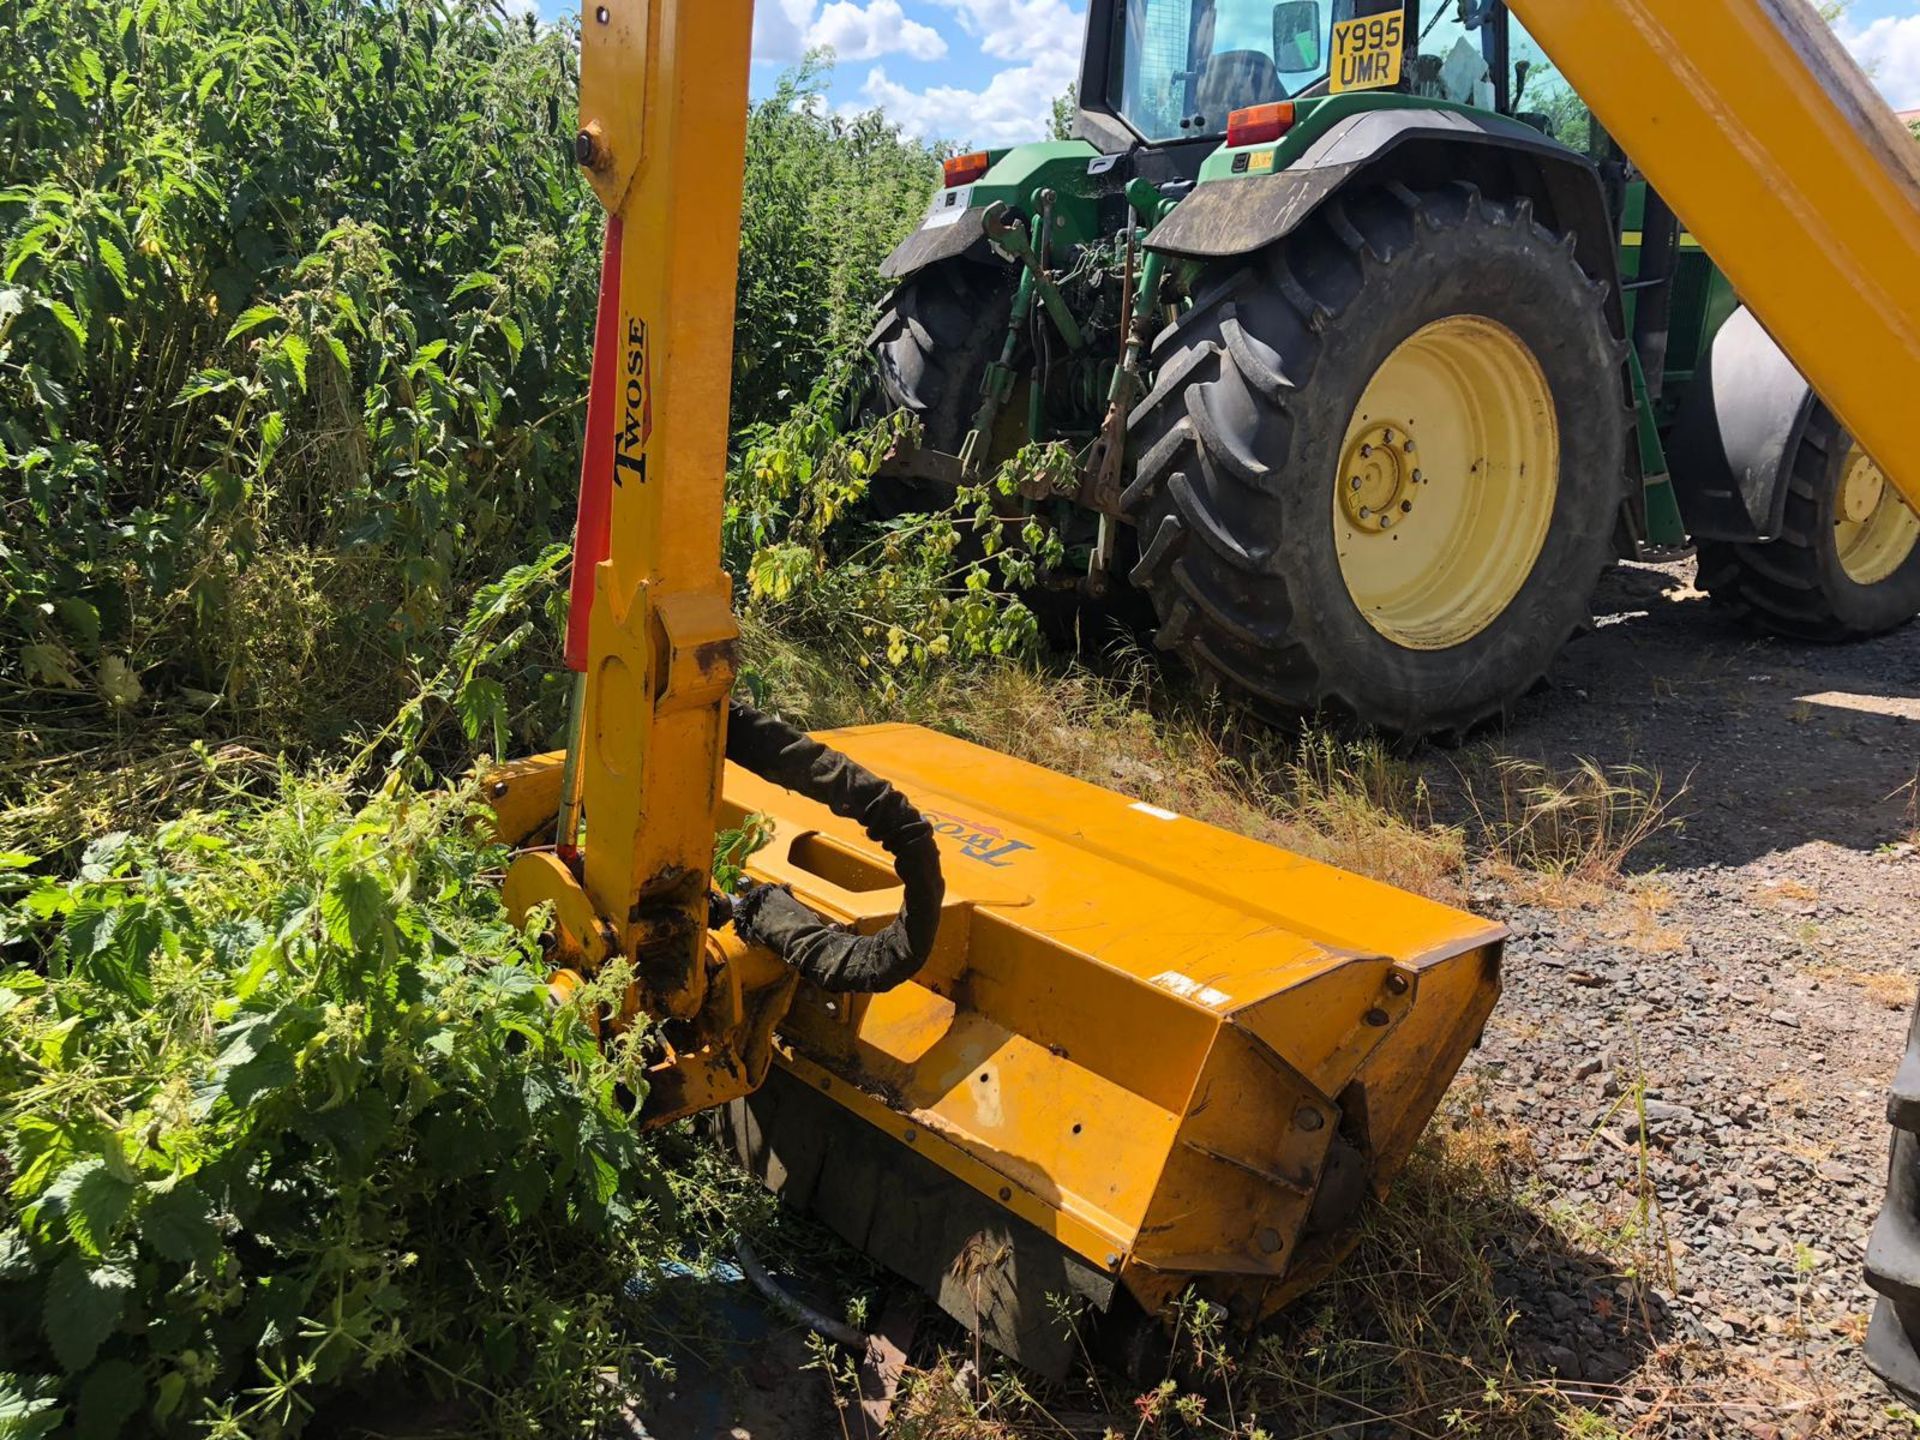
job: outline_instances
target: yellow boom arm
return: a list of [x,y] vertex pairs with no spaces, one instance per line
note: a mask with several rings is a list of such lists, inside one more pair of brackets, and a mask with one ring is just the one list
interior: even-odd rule
[[[613,220],[609,276],[618,289],[612,373],[594,378],[615,387],[610,475],[585,476],[586,485],[612,485],[608,553],[595,572],[577,764],[592,840],[580,850],[578,872],[549,850],[524,853],[508,875],[507,898],[517,913],[551,902],[563,961],[589,972],[616,956],[631,960],[646,1011],[655,1018],[691,1019],[706,1002],[709,882],[737,637],[729,583],[719,564],[751,22],[751,0],[645,3],[640,0],[588,0],[583,17],[579,159]],[[516,805],[546,808],[549,786],[520,784]],[[540,782],[553,778],[536,765],[527,774]]]
[[1913,506],[1920,511],[1920,451],[1911,434],[1920,405],[1920,150],[1806,0],[1509,0],[1510,8],[1733,283],[1743,299],[1823,399]]

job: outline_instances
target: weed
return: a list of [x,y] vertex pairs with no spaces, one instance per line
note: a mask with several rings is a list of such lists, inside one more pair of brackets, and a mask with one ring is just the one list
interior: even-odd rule
[[1912,974],[1902,971],[1865,971],[1843,965],[1818,964],[1805,966],[1804,973],[1824,983],[1844,983],[1860,989],[1875,1003],[1889,1010],[1907,1012],[1915,1002],[1915,981]]
[[1769,882],[1757,889],[1752,897],[1756,903],[1773,905],[1786,904],[1806,904],[1816,902],[1819,898],[1818,889],[1804,882],[1789,878]]
[[27,857],[9,856],[0,937],[16,958],[0,976],[0,1341],[0,1365],[28,1435],[75,1422],[83,1433],[285,1435],[346,1388],[425,1389],[456,1399],[490,1434],[548,1434],[617,1413],[655,1363],[632,1337],[637,1305],[620,1287],[663,1242],[665,1185],[631,1125],[638,1051],[596,1044],[579,1007],[550,1007],[537,951],[507,920],[487,878],[503,861],[460,823],[478,807],[466,788],[415,792],[393,784],[356,809],[338,782],[283,777],[277,799],[177,818],[148,839],[117,833],[92,843],[72,880],[31,878]]
[[1685,789],[1669,794],[1660,772],[1637,766],[1606,767],[1583,758],[1569,775],[1535,762],[1512,757],[1496,757],[1481,788],[1468,779],[1465,792],[1485,849],[1493,860],[1514,875],[1534,877],[1539,899],[1568,898],[1594,893],[1617,878],[1633,853],[1654,836],[1678,822],[1672,810]]
[[1905,824],[1904,843],[1920,848],[1920,767],[1916,767],[1914,777],[1894,791],[1888,798],[1893,800],[1905,796],[1904,816]]

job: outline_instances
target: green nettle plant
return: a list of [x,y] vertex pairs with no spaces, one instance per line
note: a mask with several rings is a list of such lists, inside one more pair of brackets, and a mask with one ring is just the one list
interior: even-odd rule
[[278,803],[235,814],[189,814],[144,840],[118,834],[94,841],[72,880],[28,879],[24,855],[0,856],[10,878],[0,940],[33,958],[0,974],[0,1436],[194,1434],[265,1437],[296,1433],[345,1387],[408,1384],[462,1402],[500,1434],[572,1434],[629,1401],[654,1362],[637,1340],[622,1282],[667,1243],[661,1180],[631,1121],[640,1086],[631,1041],[602,1048],[575,1007],[550,1008],[535,946],[507,921],[487,875],[503,857],[473,836],[467,791],[387,792],[356,809],[337,785],[288,778]]
[[599,211],[568,157],[577,41],[567,28],[506,21],[484,0],[10,0],[0,31],[0,479],[0,692],[38,728],[123,729],[185,700],[214,730],[279,744],[322,745],[400,705],[473,588],[563,536],[569,523],[598,264]]
[[[12,722],[0,744],[0,840],[70,856],[86,829],[123,826],[198,771],[187,745],[231,746],[244,764],[361,745],[404,706],[428,733],[437,721],[415,698],[443,678],[455,620],[483,587],[568,537],[591,350],[603,216],[570,158],[577,80],[577,25],[506,18],[490,0],[0,0],[0,553],[0,701]],[[944,643],[969,654],[1017,649],[1027,620],[1000,602],[1004,571],[947,601],[884,574],[894,555],[945,542],[939,525],[862,550],[842,544],[856,523],[834,465],[813,468],[816,382],[859,350],[885,286],[878,263],[923,212],[941,152],[906,137],[877,113],[847,118],[825,103],[825,53],[788,72],[748,114],[732,420],[744,446],[798,449],[777,499],[808,524],[831,517],[835,535],[766,533],[852,567],[802,566],[796,551],[736,555],[743,600],[862,614],[860,653],[888,669],[925,662]],[[561,731],[555,624],[520,640],[517,668],[452,699],[472,740],[466,756],[439,729],[428,762],[456,771],[477,748],[544,748]],[[769,518],[765,465],[751,459],[733,475],[740,508]],[[812,500],[798,494],[817,472],[829,487]],[[118,783],[88,786],[104,762]]]
[[1023,599],[1065,556],[1059,533],[1018,500],[1022,493],[1066,487],[1074,476],[1073,456],[1061,445],[1028,446],[993,474],[940,499],[920,495],[894,519],[877,520],[873,493],[883,461],[894,447],[918,441],[917,422],[904,413],[844,428],[844,390],[856,377],[835,374],[818,383],[808,401],[779,423],[754,427],[743,436],[742,457],[730,485],[724,533],[726,563],[745,583],[745,612],[867,671],[881,688],[942,659],[969,661],[1027,653],[1039,642],[1036,618]]

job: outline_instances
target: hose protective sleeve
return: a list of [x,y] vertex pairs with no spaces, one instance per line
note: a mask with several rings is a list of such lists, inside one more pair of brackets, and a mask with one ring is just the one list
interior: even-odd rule
[[934,943],[945,889],[932,825],[897,789],[859,764],[795,728],[736,700],[730,706],[726,758],[765,780],[827,806],[837,816],[859,821],[868,837],[889,851],[905,892],[899,913],[882,931],[860,936],[823,920],[782,886],[758,885],[734,899],[734,926],[742,939],[773,951],[812,983],[832,993],[871,993],[888,990],[908,979],[926,963]]

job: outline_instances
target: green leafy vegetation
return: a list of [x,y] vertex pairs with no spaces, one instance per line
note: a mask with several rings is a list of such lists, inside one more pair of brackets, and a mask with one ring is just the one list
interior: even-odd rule
[[778,421],[813,392],[820,378],[867,337],[874,307],[889,287],[878,271],[882,260],[923,215],[942,152],[904,138],[878,111],[843,119],[831,112],[824,93],[830,70],[818,53],[778,80],[771,93],[752,107],[747,130],[732,414],[736,430]]
[[33,957],[0,973],[0,1131],[9,1190],[0,1206],[0,1405],[14,1409],[3,1433],[280,1435],[298,1432],[337,1387],[379,1376],[422,1385],[485,1410],[502,1433],[547,1434],[617,1408],[649,1369],[621,1285],[662,1242],[661,1182],[629,1119],[640,1085],[628,1041],[603,1048],[575,1007],[549,1006],[536,946],[507,923],[486,875],[502,858],[470,835],[467,792],[391,790],[356,805],[341,784],[286,775],[273,802],[180,817],[145,838],[116,833],[93,841],[72,879],[27,878],[28,857],[11,855],[4,940]]
[[980,483],[962,486],[947,505],[878,522],[869,503],[877,467],[893,444],[918,439],[912,419],[901,414],[845,431],[835,417],[842,402],[831,379],[779,424],[756,426],[743,436],[742,459],[730,488],[724,532],[726,562],[745,582],[739,605],[745,616],[840,663],[891,700],[903,694],[902,683],[940,661],[974,661],[1031,653],[1039,638],[1037,619],[1022,598],[1064,557],[1060,536],[1017,502],[1022,485],[1049,485],[1071,470],[1072,458],[1061,446],[1028,447]]
[[[480,750],[543,748],[557,737],[565,689],[556,679],[558,612],[499,631],[500,651],[443,675],[457,622],[481,588],[568,538],[591,350],[602,213],[569,158],[578,45],[573,26],[503,20],[487,0],[310,0],[23,0],[0,33],[0,118],[10,141],[0,160],[0,701],[10,737],[0,755],[0,839],[45,852],[203,795],[211,773],[251,774],[280,753],[314,756],[381,732],[404,705],[442,770]],[[881,258],[922,212],[937,156],[872,114],[848,120],[827,111],[820,61],[783,79],[749,117],[734,419],[763,452],[795,444],[789,477],[825,442],[823,427],[776,429],[866,331]],[[789,537],[771,506],[750,501],[757,544],[820,544],[824,531]],[[518,593],[524,621],[558,591]]]
[[[195,738],[307,753],[390,716],[434,667],[471,592],[567,534],[598,264],[598,217],[566,154],[575,41],[566,31],[504,24],[478,2],[277,4],[251,0],[26,0],[0,30],[0,119],[10,140],[0,161],[0,696],[13,738],[0,763],[0,800],[44,806],[59,777],[173,760]],[[551,729],[553,691],[521,687],[485,727],[523,740]],[[42,827],[112,818],[79,803],[35,814]]]

